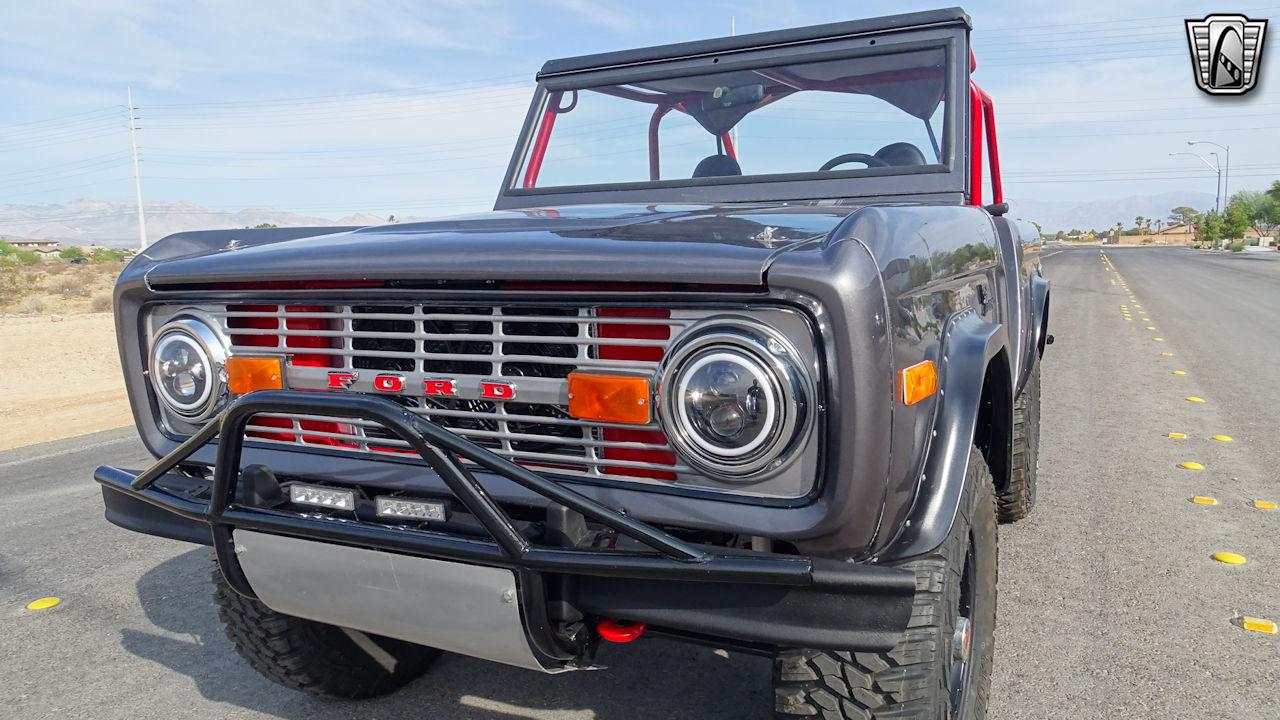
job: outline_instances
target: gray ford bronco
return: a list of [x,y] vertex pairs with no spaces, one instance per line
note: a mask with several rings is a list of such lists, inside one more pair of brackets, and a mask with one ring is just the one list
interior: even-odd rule
[[268,679],[318,695],[355,699],[388,693],[422,675],[443,650],[548,673],[593,667],[598,647],[658,635],[773,657],[777,714],[831,718],[983,718],[989,689],[996,605],[997,523],[1025,517],[1035,501],[1041,355],[1046,344],[1049,286],[1036,261],[1036,229],[1011,219],[1002,200],[992,100],[975,84],[967,14],[951,9],[549,61],[544,68],[491,214],[367,228],[287,228],[177,233],[156,243],[129,263],[114,294],[119,346],[136,425],[157,462],[148,469],[97,468],[108,520],[130,530],[213,546],[215,602],[236,649]]

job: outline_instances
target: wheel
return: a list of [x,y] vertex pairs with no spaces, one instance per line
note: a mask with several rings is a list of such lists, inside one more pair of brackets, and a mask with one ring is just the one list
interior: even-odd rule
[[998,520],[1002,523],[1015,522],[1029,515],[1035,504],[1038,461],[1038,451],[1040,444],[1040,411],[1041,381],[1040,364],[1038,360],[1033,367],[1022,392],[1014,406],[1013,454],[1009,485],[1006,490],[998,495]]
[[319,696],[343,699],[364,699],[389,694],[422,675],[441,652],[435,649],[278,613],[258,601],[240,595],[227,584],[220,570],[216,566],[213,572],[214,598],[227,634],[239,654],[266,678],[284,686]]
[[779,651],[774,664],[775,710],[778,718],[803,716],[834,720],[942,720],[980,720],[986,716],[993,657],[997,574],[997,533],[993,481],[981,454],[975,449],[971,451],[964,497],[950,536],[935,553],[900,565],[916,572],[917,586],[913,610],[905,635],[888,653],[793,650]]

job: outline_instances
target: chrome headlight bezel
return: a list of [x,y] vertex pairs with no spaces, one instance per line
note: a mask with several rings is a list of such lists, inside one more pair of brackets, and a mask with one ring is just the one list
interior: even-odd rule
[[[148,354],[148,374],[152,389],[164,410],[189,423],[197,423],[214,416],[226,400],[226,382],[225,367],[227,355],[226,345],[216,330],[208,323],[192,315],[183,315],[171,319],[156,332]],[[175,343],[185,344],[196,356],[198,361],[205,367],[205,387],[194,400],[186,402],[172,395],[165,386],[159,359],[163,351]]]
[[[717,480],[733,483],[758,482],[773,476],[787,468],[800,455],[814,424],[814,383],[805,370],[802,357],[785,337],[765,325],[741,317],[712,317],[690,327],[673,343],[661,367],[656,406],[669,440],[680,456],[694,468]],[[716,360],[728,360],[746,368],[758,381],[768,405],[765,412],[767,426],[764,432],[744,447],[729,449],[719,446],[699,430],[685,403],[684,394],[689,379],[701,366]]]

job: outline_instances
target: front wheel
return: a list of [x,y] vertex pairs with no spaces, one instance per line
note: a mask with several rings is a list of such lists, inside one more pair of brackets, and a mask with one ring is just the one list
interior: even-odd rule
[[997,513],[999,522],[1008,523],[1020,520],[1028,516],[1035,505],[1037,488],[1038,453],[1040,444],[1041,376],[1040,364],[1038,360],[1034,365],[1014,408],[1012,460],[1009,483],[1006,489],[998,495]]
[[213,569],[214,599],[227,634],[239,654],[267,679],[290,688],[323,697],[342,699],[364,699],[391,693],[420,676],[442,653],[438,650],[394,639],[278,613],[256,600],[242,596],[227,584],[219,568]]
[[815,717],[827,720],[941,720],[978,720],[985,719],[993,660],[997,570],[997,531],[993,480],[982,456],[975,448],[970,454],[965,493],[949,538],[935,553],[900,565],[915,572],[917,583],[913,611],[903,638],[887,653],[810,650],[785,650],[776,655],[774,671],[775,707],[778,718]]

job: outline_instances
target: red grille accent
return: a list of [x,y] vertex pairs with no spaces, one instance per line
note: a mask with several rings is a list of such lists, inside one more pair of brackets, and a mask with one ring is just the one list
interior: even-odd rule
[[[597,335],[603,338],[669,340],[671,332],[667,324],[625,324],[600,322],[596,327]],[[659,362],[664,358],[664,348],[601,344],[598,351],[600,359]],[[635,461],[674,465],[677,457],[671,451],[606,447],[601,452],[601,458],[625,461]],[[665,432],[658,430],[638,430],[614,428],[602,428],[602,439],[606,441],[668,444]],[[597,312],[598,317],[652,318],[659,319],[670,318],[670,310],[655,308],[600,308]],[[606,473],[668,481],[676,480],[675,472],[629,467],[604,467]]]
[[[232,317],[228,319],[228,328],[279,330],[280,326],[278,318],[252,317]],[[340,359],[335,356],[311,353],[297,353],[290,356],[290,361],[293,365],[315,367],[337,367]],[[285,337],[285,348],[324,348],[337,347],[330,337],[291,335]],[[232,334],[232,344],[274,348],[279,347],[280,335]],[[287,318],[285,327],[290,330],[330,330],[328,321],[322,318]],[[350,432],[342,424],[327,421],[299,420],[300,430],[327,433]],[[254,416],[250,424],[266,427],[293,429],[292,421],[286,418]],[[293,443],[297,437],[292,433],[279,433],[249,430],[245,436]],[[357,447],[334,438],[304,434],[301,439],[308,444],[343,447]],[[226,307],[229,311],[276,312],[280,307],[275,305],[235,305]],[[330,307],[309,305],[290,305],[285,307],[285,311],[301,313],[330,311]]]

